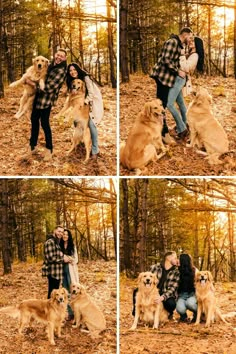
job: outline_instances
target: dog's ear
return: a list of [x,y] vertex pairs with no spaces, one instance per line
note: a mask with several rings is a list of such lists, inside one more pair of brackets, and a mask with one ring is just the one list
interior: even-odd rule
[[153,274],[154,278],[154,284],[157,285],[158,284],[158,280],[156,274]]
[[47,68],[49,64],[49,60],[47,59],[45,59],[46,65]]
[[145,116],[150,116],[151,112],[151,105],[148,101],[146,104],[145,102],[144,108],[144,112]]
[[81,86],[81,90],[84,94],[85,92],[85,84],[82,80]]
[[207,271],[208,280],[211,282],[213,282],[213,277],[211,272],[209,271]]
[[33,58],[32,61],[33,65],[35,62],[36,58]]
[[56,296],[56,289],[55,289],[53,290],[52,291],[50,297],[50,298],[54,300]]
[[138,277],[138,282],[139,284],[142,280],[143,274],[145,273],[141,272]]

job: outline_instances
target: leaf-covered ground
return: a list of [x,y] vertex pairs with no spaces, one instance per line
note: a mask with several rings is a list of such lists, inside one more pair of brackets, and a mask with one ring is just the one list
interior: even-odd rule
[[[85,286],[87,291],[93,300],[103,312],[105,316],[107,324],[107,329],[100,339],[91,339],[88,333],[81,332],[79,329],[74,329],[71,322],[67,322],[62,329],[62,338],[55,337],[56,346],[51,346],[48,341],[45,331],[45,326],[40,323],[35,323],[29,328],[25,330],[23,338],[18,335],[18,321],[1,313],[0,318],[0,353],[7,354],[52,354],[56,353],[71,354],[111,354],[116,353],[116,262],[93,262],[79,263],[79,268],[80,282]],[[0,277],[0,307],[16,304],[26,299],[33,298],[46,299],[47,295],[47,280],[41,277],[41,262],[34,264],[18,264],[13,267],[13,273]],[[3,269],[0,269],[1,274]]]
[[[133,317],[131,313],[132,309],[132,292],[136,285],[136,281],[128,279],[121,275],[120,286],[120,354],[183,354],[234,354],[236,351],[236,316],[228,320],[231,325],[227,325],[221,322],[213,324],[209,329],[204,328],[204,323],[197,327],[192,324],[185,324],[177,322],[179,315],[175,313],[175,319],[165,324],[157,330],[146,328],[140,324],[136,331],[128,331],[133,322]],[[236,293],[236,283],[216,283],[216,294],[218,302],[223,314],[235,311]]]
[[52,111],[50,119],[53,138],[54,150],[54,156],[52,161],[48,162],[43,161],[45,142],[43,131],[40,128],[40,134],[38,143],[39,151],[36,156],[28,161],[21,160],[26,152],[29,144],[30,130],[31,126],[30,119],[26,116],[18,119],[14,118],[14,114],[18,111],[22,88],[13,89],[7,88],[5,91],[5,98],[0,99],[0,148],[1,152],[0,159],[0,175],[52,176],[93,176],[100,175],[104,176],[117,175],[116,144],[116,90],[106,86],[101,89],[104,101],[105,112],[103,120],[98,127],[99,145],[101,156],[96,162],[90,159],[87,164],[82,163],[85,157],[85,151],[81,150],[68,156],[67,153],[70,149],[73,130],[72,126],[65,125],[62,119],[56,119],[56,115],[60,110],[65,102],[64,87],[61,91],[57,105]]
[[[171,146],[169,153],[157,162],[148,164],[148,172],[145,171],[145,175],[154,176],[152,175],[183,176],[232,175],[236,175],[236,81],[232,78],[210,77],[193,78],[193,83],[194,87],[200,85],[208,89],[209,93],[213,95],[213,110],[216,117],[225,129],[229,139],[231,152],[222,157],[223,165],[211,166],[203,156],[199,155],[192,149],[184,147],[187,144],[178,142],[175,146]],[[137,115],[142,109],[146,101],[156,98],[156,85],[153,79],[143,75],[131,75],[129,83],[120,85],[120,141],[125,141]],[[170,113],[168,111],[167,118],[169,128],[172,129],[171,133],[173,136],[175,123]],[[134,171],[129,171],[120,166],[120,176],[128,175],[126,176],[134,175]],[[192,97],[186,97],[187,107]]]

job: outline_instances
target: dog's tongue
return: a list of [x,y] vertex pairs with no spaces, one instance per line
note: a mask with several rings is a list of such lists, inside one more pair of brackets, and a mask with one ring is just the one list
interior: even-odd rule
[[150,283],[146,283],[146,287],[151,287],[151,284]]
[[200,282],[201,286],[204,286],[205,284],[205,280],[203,278]]

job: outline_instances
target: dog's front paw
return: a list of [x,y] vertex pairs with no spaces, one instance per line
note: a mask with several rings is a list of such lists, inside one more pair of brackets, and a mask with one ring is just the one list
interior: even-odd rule
[[128,330],[132,331],[136,330],[136,326],[133,326]]
[[12,88],[16,86],[17,84],[14,82],[10,84],[9,87]]
[[54,346],[56,345],[55,341],[50,341],[50,344]]
[[77,324],[72,324],[72,328],[77,328],[78,327]]

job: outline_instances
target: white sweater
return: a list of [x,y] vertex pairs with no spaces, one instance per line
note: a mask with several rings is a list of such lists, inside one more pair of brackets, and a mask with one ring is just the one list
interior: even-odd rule
[[104,112],[102,95],[99,89],[96,84],[92,81],[88,75],[86,76],[85,77],[85,82],[88,93],[85,99],[85,103],[88,103],[92,104],[92,112],[91,117],[96,125],[99,124],[103,117]]
[[190,74],[193,73],[196,68],[199,56],[196,52],[191,54],[190,55],[187,60],[185,56],[186,55],[181,55],[180,58],[180,66],[181,70],[185,72]]

